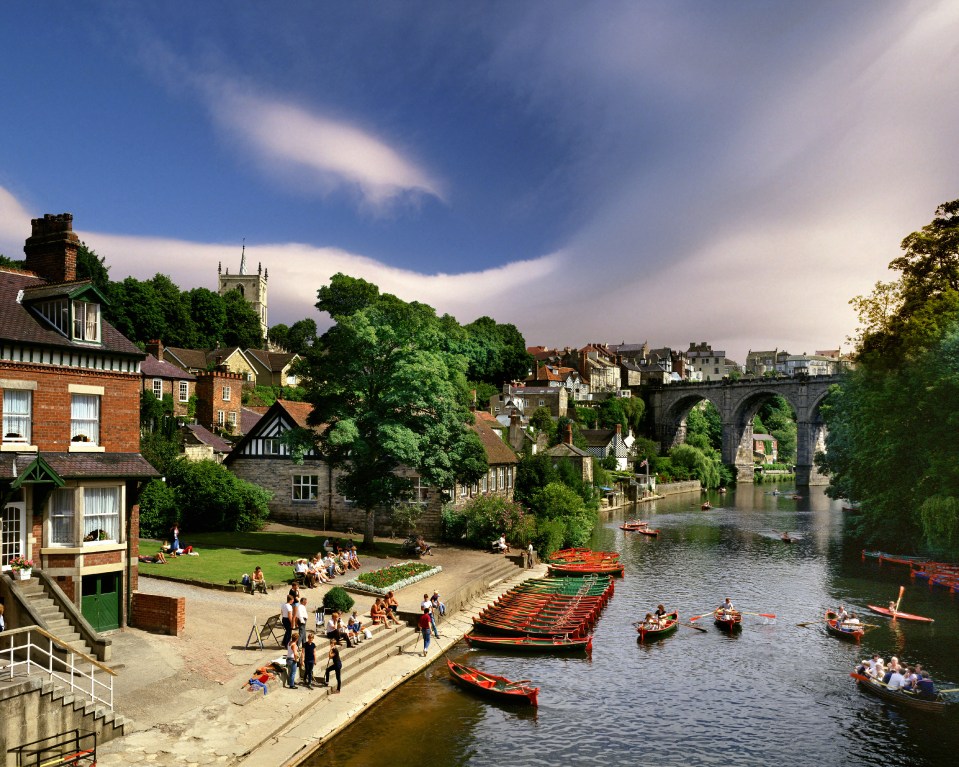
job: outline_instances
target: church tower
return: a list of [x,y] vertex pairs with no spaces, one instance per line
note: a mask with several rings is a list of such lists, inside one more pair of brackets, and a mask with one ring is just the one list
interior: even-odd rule
[[258,263],[257,274],[246,274],[245,242],[241,254],[240,270],[238,274],[231,275],[228,267],[224,274],[222,268],[222,263],[218,265],[218,293],[222,296],[231,290],[236,289],[254,309],[258,315],[265,347],[267,340],[268,327],[267,306],[267,294],[268,270],[264,271],[262,265]]

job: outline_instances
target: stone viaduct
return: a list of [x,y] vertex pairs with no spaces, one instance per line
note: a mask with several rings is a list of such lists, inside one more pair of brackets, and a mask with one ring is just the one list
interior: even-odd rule
[[793,377],[750,379],[736,381],[724,380],[715,382],[670,384],[650,391],[650,402],[656,435],[665,451],[685,440],[687,414],[698,403],[706,399],[715,406],[722,419],[722,461],[728,465],[736,465],[738,482],[752,482],[754,470],[752,443],[753,433],[753,418],[764,403],[773,396],[780,395],[793,407],[797,418],[797,439],[796,482],[801,485],[824,485],[829,481],[817,471],[814,462],[816,451],[824,449],[826,429],[819,409],[831,385],[840,382],[841,376],[800,376]]

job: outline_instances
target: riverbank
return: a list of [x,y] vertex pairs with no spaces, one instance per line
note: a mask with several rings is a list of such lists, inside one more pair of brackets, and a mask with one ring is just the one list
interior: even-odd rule
[[[119,673],[115,683],[115,709],[130,722],[126,736],[98,749],[98,763],[107,767],[134,764],[175,765],[261,765],[271,767],[295,763],[353,720],[360,712],[438,658],[436,653],[460,640],[470,627],[471,615],[519,580],[545,572],[544,565],[530,570],[515,569],[507,578],[464,604],[440,624],[442,639],[433,641],[428,658],[384,643],[384,657],[359,679],[351,680],[350,650],[344,650],[343,693],[332,697],[325,688],[287,690],[278,685],[265,696],[242,689],[254,670],[285,654],[277,642],[267,636],[264,650],[245,648],[252,629],[278,613],[286,591],[257,596],[206,589],[181,583],[141,578],[140,591],[186,598],[186,629],[179,638],[128,629],[113,635],[113,666]],[[467,593],[476,574],[487,568],[495,554],[436,546],[429,563],[442,565],[444,571],[397,593],[401,611],[415,613],[424,591],[440,590],[441,594]],[[374,598],[355,594],[358,612],[367,614]],[[307,590],[308,607],[312,610],[321,599],[322,590]],[[396,631],[397,642],[409,645],[410,631],[404,627]]]

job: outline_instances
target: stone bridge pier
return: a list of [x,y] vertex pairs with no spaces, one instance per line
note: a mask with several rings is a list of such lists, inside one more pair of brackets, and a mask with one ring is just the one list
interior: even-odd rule
[[705,399],[715,406],[722,419],[722,459],[725,464],[736,467],[738,482],[751,483],[754,479],[753,442],[753,418],[765,402],[777,395],[782,396],[794,409],[797,419],[797,434],[796,483],[802,485],[825,485],[829,480],[819,473],[814,464],[815,452],[824,450],[826,429],[819,409],[831,386],[841,380],[839,376],[797,376],[789,378],[770,378],[698,383],[672,384],[653,390],[651,394],[651,407],[656,433],[664,451],[686,440],[686,417],[692,408]]

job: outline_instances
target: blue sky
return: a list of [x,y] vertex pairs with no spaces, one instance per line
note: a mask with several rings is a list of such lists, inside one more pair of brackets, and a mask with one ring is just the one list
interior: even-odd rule
[[423,300],[466,323],[484,314],[518,325],[530,344],[642,341],[681,348],[703,339],[743,360],[747,348],[785,348],[794,353],[837,347],[856,327],[848,300],[883,278],[903,236],[929,221],[938,203],[959,197],[959,98],[959,5],[953,2],[544,2],[462,3],[60,2],[6,2],[0,10],[0,252],[19,258],[32,216],[69,211],[82,238],[108,261],[113,279],[167,273],[182,287],[215,286],[217,262],[236,270],[244,237],[249,261],[270,269],[270,324],[314,316],[315,291],[337,270],[364,277],[408,300]]

